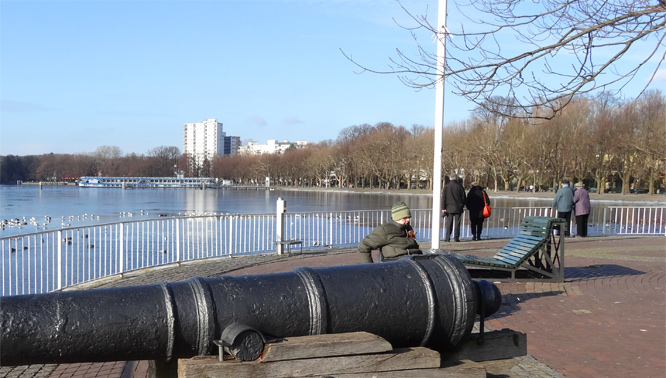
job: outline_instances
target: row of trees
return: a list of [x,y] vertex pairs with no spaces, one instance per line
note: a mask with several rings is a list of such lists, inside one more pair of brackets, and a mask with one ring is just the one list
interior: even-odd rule
[[[650,91],[637,100],[624,102],[605,93],[596,98],[579,97],[550,119],[533,120],[520,116],[505,116],[512,108],[511,103],[496,111],[487,109],[503,102],[495,98],[493,103],[479,108],[471,119],[451,125],[445,129],[443,147],[443,174],[456,172],[463,175],[467,184],[476,181],[490,188],[509,190],[522,187],[555,187],[562,178],[584,182],[601,194],[610,190],[625,193],[641,188],[653,194],[659,189],[663,193],[666,175],[666,99],[661,91]],[[273,182],[285,185],[353,185],[357,187],[408,188],[416,187],[432,189],[434,129],[414,125],[410,130],[386,122],[375,125],[352,126],[341,131],[335,143],[321,143],[312,148],[288,151],[284,155],[226,157],[212,163],[215,176],[231,178],[240,183],[271,177]]]
[[163,146],[149,150],[146,155],[138,155],[134,153],[123,155],[121,149],[116,146],[99,146],[94,153],[68,154],[54,154],[19,156],[10,155],[6,156],[0,156],[0,184],[13,184],[19,181],[73,181],[82,176],[117,176],[136,177],[140,176],[151,177],[168,177],[174,175],[174,164],[183,159],[179,148]]
[[[481,106],[470,119],[449,126],[444,130],[443,173],[457,172],[464,175],[466,184],[476,181],[490,188],[509,190],[525,186],[555,187],[562,178],[585,182],[600,194],[612,190],[627,194],[631,189],[644,188],[651,194],[664,189],[666,170],[666,99],[661,91],[651,91],[636,100],[623,102],[613,96],[579,97],[551,119],[536,120],[503,115],[510,111],[511,103],[496,111]],[[182,155],[177,147],[157,147],[145,155],[122,155],[118,147],[100,146],[94,154],[53,154],[37,156],[4,156],[0,163],[0,178],[4,184],[25,181],[65,180],[88,175],[117,176],[172,176],[175,171],[183,171],[187,177],[214,177],[242,184],[263,183],[268,176],[274,185],[403,188],[432,189],[434,129],[416,125],[409,129],[389,123],[381,123],[374,125],[362,124],[343,129],[336,140],[313,144],[301,149],[292,148],[283,154],[258,155],[233,155],[216,158],[197,167],[191,156]],[[492,106],[503,103],[500,99],[494,99]]]

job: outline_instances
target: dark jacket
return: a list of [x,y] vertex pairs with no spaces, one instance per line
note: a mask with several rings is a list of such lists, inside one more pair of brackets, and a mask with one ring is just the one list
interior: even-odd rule
[[469,191],[467,195],[466,204],[467,210],[468,208],[470,218],[473,219],[483,218],[483,209],[485,204],[484,199],[484,193],[489,205],[490,201],[484,189],[480,186],[473,186]]
[[558,190],[554,199],[551,206],[556,207],[558,212],[572,212],[574,204],[574,196],[573,189],[568,185],[562,187]]
[[442,209],[447,211],[447,213],[457,214],[462,213],[465,205],[466,200],[466,196],[465,191],[461,184],[459,184],[457,180],[452,180],[443,187],[442,203]]
[[418,250],[419,246],[415,239],[410,238],[407,233],[413,229],[410,225],[402,225],[392,220],[379,226],[372,231],[361,241],[358,247],[361,263],[372,263],[371,251],[381,249],[385,258],[395,258],[402,255],[405,255],[409,252],[406,250]]

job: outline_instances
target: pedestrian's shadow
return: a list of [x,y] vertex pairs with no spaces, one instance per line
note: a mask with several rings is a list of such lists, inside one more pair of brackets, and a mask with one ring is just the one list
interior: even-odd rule
[[[619,276],[632,276],[645,274],[645,272],[614,264],[599,264],[583,267],[570,267],[565,269],[566,284],[599,278]],[[520,310],[521,304],[534,298],[552,297],[560,295],[565,292],[561,290],[550,291],[537,293],[511,293],[502,295],[502,303],[500,309],[493,315],[489,318],[502,318],[510,315]]]
[[532,299],[562,295],[563,291],[553,291],[537,293],[521,293],[523,294],[511,293],[502,295],[502,303],[498,311],[490,317],[490,319],[501,318],[512,315],[514,313],[520,311],[521,304]]
[[597,264],[583,267],[565,267],[565,276],[567,280],[580,281],[602,277],[625,276],[641,275],[647,273],[642,271],[637,270],[623,266],[614,264]]

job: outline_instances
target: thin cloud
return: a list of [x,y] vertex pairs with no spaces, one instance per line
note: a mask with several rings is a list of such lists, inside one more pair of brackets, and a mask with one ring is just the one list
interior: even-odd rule
[[266,121],[263,117],[259,116],[254,116],[249,119],[249,122],[256,126],[262,127],[266,127],[267,126],[267,122]]
[[289,125],[293,125],[302,124],[305,123],[297,117],[296,116],[292,116],[284,119],[283,120],[283,124]]
[[49,111],[54,110],[47,107],[38,104],[27,102],[16,101],[10,100],[0,100],[0,111],[4,112],[21,113],[36,112],[45,111]]

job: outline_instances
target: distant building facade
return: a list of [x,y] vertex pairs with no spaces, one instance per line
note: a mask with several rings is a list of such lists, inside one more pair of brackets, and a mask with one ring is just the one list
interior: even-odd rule
[[197,165],[201,166],[205,160],[212,161],[213,157],[218,156],[237,154],[240,146],[240,137],[236,136],[227,136],[223,129],[223,124],[214,119],[207,119],[202,122],[194,123],[187,123],[184,125],[183,144],[183,152],[193,157]]
[[224,139],[224,152],[223,150],[224,155],[230,155],[237,154],[241,145],[240,137],[238,136],[225,136]]
[[288,142],[288,140],[284,140],[280,142],[276,140],[268,140],[266,144],[259,144],[258,142],[250,141],[247,145],[241,146],[238,151],[239,154],[259,155],[264,154],[272,154],[277,153],[281,154],[291,147],[300,148],[307,146],[307,141]]

